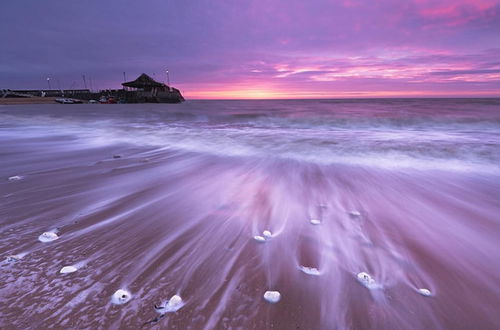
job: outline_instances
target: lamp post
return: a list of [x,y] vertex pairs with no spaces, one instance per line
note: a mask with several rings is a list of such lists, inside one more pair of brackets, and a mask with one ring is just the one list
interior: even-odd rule
[[[124,84],[127,80],[126,77],[126,73],[124,70],[123,74]],[[126,91],[127,91],[127,87],[125,86],[123,86],[123,90]]]
[[169,74],[169,70],[166,70],[167,81],[167,85],[169,89],[170,92],[171,90],[170,83]]
[[51,90],[50,79],[50,77],[47,77],[46,79],[48,84],[49,90]]

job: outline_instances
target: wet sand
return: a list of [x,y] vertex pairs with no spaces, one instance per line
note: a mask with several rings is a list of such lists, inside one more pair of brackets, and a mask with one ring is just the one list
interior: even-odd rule
[[[92,145],[58,132],[43,138],[11,134],[2,134],[0,181],[1,257],[0,273],[1,329],[81,328],[104,329],[221,329],[232,328],[255,329],[496,329],[500,323],[497,307],[500,303],[498,253],[500,246],[499,210],[500,176],[494,173],[458,172],[440,170],[390,169],[342,164],[321,164],[269,157],[231,157],[164,148],[114,143]],[[158,317],[154,306],[178,294],[186,305],[155,322],[144,324]],[[133,297],[123,305],[112,305],[111,296],[119,289],[128,290]],[[373,277],[377,287],[370,290],[356,280],[359,272],[366,272]],[[281,300],[274,304],[264,301],[263,296],[268,289],[281,292]],[[48,231],[57,232],[59,239],[46,243],[39,242],[38,235]],[[265,230],[271,231],[272,237],[264,242],[253,240]],[[319,276],[304,274],[300,266],[318,268]],[[60,274],[61,267],[77,265],[77,272]],[[430,289],[430,298],[417,293],[418,288]],[[8,255],[20,255],[19,261],[7,262]],[[321,220],[319,225],[310,224],[311,219]]]
[[[2,182],[2,236],[0,251],[2,255],[27,253],[19,262],[2,266],[0,293],[3,303],[2,328],[136,328],[156,317],[153,305],[180,293],[187,306],[157,322],[163,328],[224,328],[228,327],[298,329],[343,328],[404,328],[491,329],[499,323],[495,307],[498,303],[497,214],[490,211],[492,205],[498,206],[498,181],[437,175],[431,179],[379,173],[347,168],[322,168],[283,163],[263,163],[223,162],[215,158],[200,159],[194,156],[121,149],[122,159],[111,158],[116,149],[65,154],[59,161],[60,166],[34,171],[37,166],[25,165],[31,174],[16,182]],[[384,288],[370,292],[356,281],[356,273],[368,271]],[[119,288],[129,289],[134,298],[124,306],[110,305],[110,296]],[[38,234],[56,228],[61,239],[50,243],[37,242]],[[280,290],[283,299],[273,306],[261,298],[266,290]],[[272,230],[273,238],[265,244],[255,242],[252,237],[266,229]],[[83,262],[84,266],[73,274],[59,275],[61,267]],[[321,276],[306,275],[298,269],[300,265],[319,268]],[[430,288],[434,296],[425,298],[414,291],[420,287]],[[311,226],[309,218],[321,218],[321,225]],[[468,196],[466,201],[454,198],[457,192]],[[360,217],[349,216],[349,210],[360,210]]]

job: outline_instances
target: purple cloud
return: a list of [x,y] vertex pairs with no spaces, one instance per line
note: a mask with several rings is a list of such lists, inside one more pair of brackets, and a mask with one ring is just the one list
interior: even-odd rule
[[82,88],[82,73],[94,81],[94,88],[118,88],[123,79],[123,71],[130,79],[144,71],[160,81],[165,79],[165,68],[169,69],[172,83],[185,92],[187,97],[283,97],[300,95],[306,97],[350,96],[354,93],[381,95],[426,95],[499,95],[500,1],[494,0],[390,0],[380,1],[360,0],[332,1],[322,0],[307,2],[301,0],[243,1],[202,0],[177,2],[156,0],[141,2],[126,1],[46,2],[32,1],[3,3],[0,15],[0,30],[4,31],[2,49],[0,53],[0,88],[44,88],[48,76],[59,80],[63,88]]

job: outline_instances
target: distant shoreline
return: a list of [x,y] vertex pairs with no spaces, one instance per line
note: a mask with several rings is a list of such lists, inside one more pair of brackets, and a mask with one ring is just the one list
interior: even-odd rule
[[25,97],[21,98],[0,98],[0,105],[14,105],[35,104],[56,104],[55,99],[56,101],[56,97],[29,97],[23,98]]
[[[409,97],[405,98],[401,97],[395,97],[393,98],[323,98],[303,99],[299,98],[281,99],[193,99],[193,101],[308,101],[312,100],[323,101],[339,101],[343,102],[356,101],[379,101],[388,100],[392,101],[405,100],[500,100],[500,97],[443,97]],[[0,98],[0,105],[15,105],[38,104],[58,104],[55,100],[60,97],[31,97],[27,98]]]

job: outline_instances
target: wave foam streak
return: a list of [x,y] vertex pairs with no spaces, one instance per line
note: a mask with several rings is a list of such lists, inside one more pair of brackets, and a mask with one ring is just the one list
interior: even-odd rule
[[[5,304],[2,326],[29,327],[37,320],[36,326],[104,326],[137,327],[155,316],[153,306],[176,294],[183,296],[186,306],[160,320],[164,326],[207,328],[237,327],[320,328],[449,328],[464,326],[487,328],[499,322],[496,310],[500,294],[496,286],[500,269],[495,259],[498,248],[498,204],[491,196],[498,196],[499,186],[492,178],[452,174],[378,170],[344,166],[328,166],[282,160],[238,159],[158,150],[135,152],[118,160],[96,162],[78,168],[65,164],[48,172],[29,175],[24,181],[1,184],[13,192],[10,197],[3,197],[3,216],[9,218],[8,208],[17,210],[4,234],[0,250],[4,254],[28,253],[14,264],[3,265],[0,295]],[[110,305],[110,296],[121,287],[129,290],[133,297],[126,305]],[[43,244],[36,241],[38,234],[56,227],[61,238],[54,242]],[[370,291],[358,283],[356,275],[367,271],[378,285]],[[261,296],[268,290],[278,290],[282,297],[279,303],[270,306]],[[62,265],[84,263],[76,272],[62,277],[57,274]],[[59,199],[64,200],[69,216],[59,214],[49,206]],[[262,245],[252,237],[268,229],[273,235]],[[418,294],[418,288],[427,288],[434,294],[429,299]],[[319,274],[313,276],[301,271],[301,267],[316,268]],[[53,194],[49,200],[36,192],[49,191]],[[319,219],[321,224],[311,225],[310,219]]]

